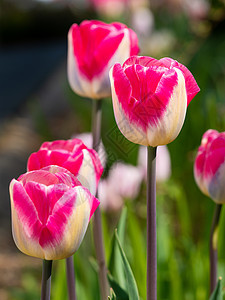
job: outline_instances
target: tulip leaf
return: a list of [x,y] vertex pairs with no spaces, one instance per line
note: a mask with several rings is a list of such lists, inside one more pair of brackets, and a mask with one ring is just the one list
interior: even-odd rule
[[113,276],[109,273],[107,274],[109,275],[107,275],[109,283],[115,293],[117,298],[115,299],[120,300],[129,300],[128,294],[127,293],[118,283]]
[[217,285],[211,296],[209,300],[221,300],[223,299],[222,292],[222,288],[221,281],[222,279],[223,278],[219,277]]
[[115,230],[115,236],[119,249],[123,263],[125,272],[126,279],[128,292],[129,300],[139,300],[139,296],[136,282],[132,271],[123,249],[117,233],[117,230]]
[[[126,280],[123,267],[122,266],[122,260],[117,243],[115,243],[115,234],[113,237],[112,243],[112,247],[109,264],[109,269],[112,274],[114,274],[118,281],[121,287],[125,288],[126,286]],[[126,221],[127,213],[127,209],[125,206],[122,212],[118,225],[118,235],[122,245],[123,245],[124,241],[125,233]]]
[[93,257],[89,257],[89,261],[94,271],[97,273],[99,272],[99,266],[95,258]]

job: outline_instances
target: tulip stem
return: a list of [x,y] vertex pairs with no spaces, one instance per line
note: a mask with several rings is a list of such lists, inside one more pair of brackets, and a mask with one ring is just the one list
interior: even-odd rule
[[210,294],[212,294],[212,293],[216,287],[217,283],[217,236],[218,232],[217,231],[220,217],[221,213],[222,205],[220,204],[216,204],[216,205],[212,222],[210,236]]
[[156,153],[157,147],[148,147],[147,179],[147,300],[157,300],[157,236],[156,215]]
[[92,126],[93,144],[93,149],[97,151],[98,151],[101,138],[101,130],[102,112],[102,100],[95,100],[91,101],[93,102],[92,121]]
[[[103,300],[107,299],[109,294],[109,290],[107,278],[107,270],[105,260],[104,246],[102,230],[101,214],[99,206],[95,212],[93,218],[93,235],[96,253],[96,256],[99,268],[99,273],[98,273],[101,298]],[[92,124],[93,146],[94,150],[98,151],[101,138],[101,131],[102,109],[102,100],[93,100],[93,107]]]
[[41,293],[41,300],[50,300],[51,286],[51,280],[52,264],[52,260],[43,260],[42,280]]
[[76,300],[76,295],[75,280],[75,276],[74,265],[73,256],[70,256],[70,257],[66,259],[66,266],[67,280],[68,296],[69,300]]

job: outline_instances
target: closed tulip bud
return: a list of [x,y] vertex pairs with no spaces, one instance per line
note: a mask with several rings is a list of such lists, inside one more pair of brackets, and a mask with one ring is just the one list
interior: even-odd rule
[[123,63],[129,56],[138,54],[139,48],[136,34],[130,29],[123,24],[119,23],[115,23],[107,24],[96,20],[89,21],[85,20],[80,25],[74,24],[71,27],[68,34],[68,63],[67,67],[68,71],[68,78],[70,85],[74,92],[82,96],[96,99],[100,99],[111,95],[109,76],[109,68],[116,62]]
[[57,165],[66,169],[76,176],[83,186],[89,189],[91,193],[95,195],[98,183],[102,174],[103,170],[99,157],[95,150],[86,147],[81,140],[77,139],[71,139],[69,140],[58,140],[51,142],[44,142],[40,147],[39,151],[32,153],[28,160],[27,168],[29,172],[30,171],[37,170],[49,165]]
[[118,62],[110,69],[110,77],[112,89],[112,95],[115,118],[118,126],[123,135],[132,142],[143,145],[153,147],[170,143],[177,137],[182,127],[185,118],[187,106],[193,98],[200,90],[194,78],[190,72],[185,66],[170,58],[164,58],[159,60],[149,57],[142,57],[134,56],[126,60],[122,67]]
[[55,166],[50,166],[39,170],[29,172],[22,175],[17,180],[13,179],[10,184],[10,191],[12,218],[12,228],[14,240],[18,248],[24,253],[31,256],[49,260],[53,260],[67,258],[76,252],[84,236],[90,219],[95,210],[99,206],[99,201],[90,193],[88,189],[83,187],[80,183],[68,170]]
[[225,203],[225,188],[224,184],[225,180],[225,132],[220,133],[215,130],[209,130],[204,133],[202,139],[201,144],[198,150],[194,165],[194,176],[197,184],[202,192],[206,195],[210,197],[217,203]]

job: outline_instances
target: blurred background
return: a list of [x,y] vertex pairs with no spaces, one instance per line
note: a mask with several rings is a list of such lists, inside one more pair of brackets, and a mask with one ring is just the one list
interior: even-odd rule
[[[193,179],[193,161],[203,133],[210,128],[225,132],[225,0],[54,0],[0,0],[0,205],[0,300],[39,299],[42,261],[22,255],[12,241],[8,186],[10,181],[26,171],[26,161],[31,152],[36,151],[44,140],[67,139],[74,135],[91,130],[91,101],[75,95],[68,85],[66,69],[67,51],[67,33],[72,23],[79,23],[85,19],[99,19],[106,22],[117,21],[124,22],[136,32],[140,42],[141,54],[159,58],[169,56],[187,66],[193,74],[201,90],[189,106],[184,126],[178,138],[168,146],[170,163],[164,163],[164,155],[160,156],[164,175],[157,182],[158,262],[158,297],[162,300],[208,300],[209,283],[208,242],[214,204],[211,200],[201,194]],[[137,180],[127,182],[131,185],[140,182],[134,194],[122,193],[108,198],[102,186],[102,215],[107,261],[111,252],[111,240],[123,206],[128,209],[124,238],[124,248],[136,278],[141,299],[146,299],[145,284],[146,235],[145,230],[146,213],[145,192],[145,180]],[[114,120],[111,99],[105,99],[103,106],[103,122],[102,137],[107,159],[104,183],[112,176],[113,164],[118,161],[135,166],[140,165],[139,147],[126,140],[120,133]],[[97,283],[96,265],[91,233],[91,225],[80,249],[74,256],[78,299],[100,299]],[[64,261],[54,263],[52,294],[52,300],[66,299],[67,294],[66,287]],[[225,209],[220,220],[219,243],[219,275],[225,278]],[[121,275],[112,270],[117,280],[121,281]]]

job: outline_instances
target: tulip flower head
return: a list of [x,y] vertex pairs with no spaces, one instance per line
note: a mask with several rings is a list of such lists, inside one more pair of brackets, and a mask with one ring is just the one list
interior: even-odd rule
[[139,51],[137,37],[133,31],[123,24],[119,23],[115,23],[107,24],[100,21],[89,21],[85,20],[80,25],[74,24],[71,27],[68,34],[68,77],[70,85],[74,92],[82,96],[96,99],[100,99],[111,95],[109,76],[109,70],[114,63],[117,62],[123,63],[126,59],[132,55],[136,55]]
[[197,184],[202,192],[206,195],[210,197],[217,203],[225,203],[225,184],[224,186],[225,178],[225,132],[218,133],[220,132],[210,129],[204,133],[202,139],[201,144],[198,150],[194,165],[194,176]]
[[98,155],[95,150],[86,147],[81,140],[77,139],[71,139],[69,140],[59,140],[51,142],[44,142],[40,148],[38,152],[32,153],[28,160],[27,168],[29,172],[30,171],[37,170],[50,165],[57,165],[66,169],[70,171],[74,175],[78,178],[82,185],[88,188],[92,194],[96,193],[97,186],[103,171],[103,168],[100,161]]
[[123,135],[132,142],[143,145],[153,147],[170,143],[177,137],[182,127],[185,118],[187,106],[193,98],[200,90],[194,78],[190,72],[186,67],[170,58],[164,58],[159,60],[149,57],[143,57],[133,56],[126,60],[122,67],[118,62],[110,69],[110,77],[112,89],[112,95],[115,118],[118,126]]
[[67,170],[57,166],[50,166],[40,170],[28,172],[20,176],[17,180],[13,179],[10,184],[10,191],[12,218],[12,227],[14,240],[18,248],[24,253],[31,256],[49,260],[53,260],[67,258],[76,252],[85,234],[90,218],[100,203],[89,191],[88,189],[82,186],[72,173]]

